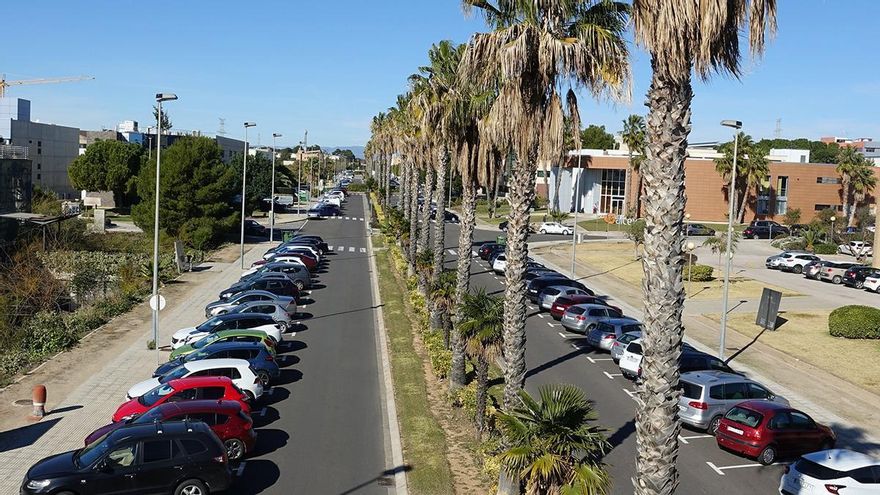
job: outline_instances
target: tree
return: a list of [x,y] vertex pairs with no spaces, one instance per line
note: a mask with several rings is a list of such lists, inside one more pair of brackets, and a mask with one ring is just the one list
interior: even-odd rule
[[497,414],[497,420],[508,448],[500,454],[501,468],[511,477],[525,485],[526,493],[538,495],[565,494],[596,495],[610,493],[611,480],[603,464],[599,460],[610,447],[604,436],[604,430],[594,424],[597,418],[591,402],[580,389],[572,385],[550,385],[539,387],[540,403],[523,390],[519,394],[521,405]]
[[604,150],[615,149],[616,143],[613,135],[609,133],[605,130],[605,126],[590,125],[581,131],[581,138],[583,147],[587,149],[595,149]]
[[[264,153],[257,153],[253,156],[248,156],[247,165],[246,198],[246,214],[248,215],[259,209],[264,199],[272,196],[271,188],[272,182],[272,166],[271,157]],[[290,171],[285,167],[279,167],[276,162],[276,189],[293,187],[294,179]],[[230,162],[240,182],[243,166],[243,153],[235,153]],[[241,194],[239,189],[237,194]]]
[[845,217],[849,217],[850,210],[852,209],[851,200],[852,197],[851,182],[853,175],[857,174],[862,162],[863,157],[854,147],[846,147],[840,151],[838,158],[838,163],[836,168],[841,178],[841,184],[843,211]]
[[336,156],[340,156],[349,162],[354,162],[357,160],[352,150],[348,149],[342,149],[336,148],[331,154]]
[[[712,253],[719,255],[719,271],[721,271],[722,256],[727,252],[727,242],[728,232],[726,231],[719,231],[717,235],[708,237],[703,243],[703,247],[709,247]],[[731,238],[731,256],[735,253],[738,243],[741,238],[741,233],[734,229]]]
[[[768,151],[757,146],[749,135],[739,131],[737,150],[736,188],[738,197],[738,209],[736,213],[736,221],[740,223],[744,222],[745,207],[748,202],[751,191],[769,176],[769,162],[766,157]],[[729,188],[730,176],[733,164],[733,155],[734,141],[722,145],[719,150],[725,155],[721,158],[715,159],[716,171],[721,174]],[[728,190],[728,200],[734,196]]]
[[840,146],[836,143],[826,143],[819,141],[814,141],[803,138],[793,140],[783,139],[763,139],[757,143],[757,146],[767,150],[774,149],[802,149],[810,151],[810,163],[837,163]]
[[[641,164],[644,160],[645,155],[646,137],[645,121],[643,117],[638,115],[630,115],[623,122],[623,130],[621,133],[621,139],[628,149],[628,165],[626,174],[627,188],[625,202],[627,215],[635,217],[639,217],[640,207],[640,201],[642,186],[642,175],[639,173],[639,180],[634,192],[633,189],[633,173],[638,172]],[[632,208],[629,206],[632,201]]]
[[453,311],[456,304],[455,293],[455,271],[444,271],[436,280],[430,289],[430,296],[434,306],[436,313],[432,313],[432,319],[437,317],[438,321],[432,321],[432,327],[443,329],[445,347],[449,350],[451,342],[450,330],[452,326],[450,316]]
[[143,147],[137,144],[111,140],[98,140],[87,147],[85,153],[77,157],[68,168],[68,172],[72,185],[78,189],[82,189],[90,191],[112,191],[118,206],[128,205],[137,189],[137,178],[145,158]]
[[849,206],[848,222],[848,226],[853,226],[855,222],[856,213],[858,209],[858,205],[863,202],[868,193],[872,191],[876,185],[877,179],[874,173],[874,168],[873,163],[861,154],[857,154],[857,156],[852,164],[848,167],[849,181],[849,185],[851,189],[852,205]]
[[[482,141],[490,142],[499,149],[512,151],[516,157],[509,179],[510,212],[508,221],[504,340],[505,374],[504,406],[510,410],[517,402],[525,379],[525,326],[526,306],[524,281],[529,213],[534,194],[534,179],[538,163],[560,163],[564,157],[564,114],[563,101],[557,89],[567,81],[585,86],[597,95],[619,95],[627,86],[629,79],[628,53],[623,33],[627,24],[628,7],[621,3],[586,0],[574,0],[559,2],[523,2],[467,0],[466,5],[479,8],[493,32],[474,34],[463,58],[463,75],[483,86],[497,83],[498,95],[486,115]],[[568,104],[578,104],[573,92],[569,88]],[[503,491],[510,488],[502,483]]]
[[[163,110],[162,115],[160,126],[162,131],[166,131],[172,128],[173,125],[167,110]],[[154,104],[153,109],[153,120],[155,123],[158,119],[158,106]]]
[[[181,239],[199,249],[217,244],[227,235],[234,232],[240,221],[239,213],[232,203],[233,197],[240,192],[240,173],[222,161],[222,152],[214,140],[206,137],[184,137],[176,141],[162,153],[160,192],[160,228],[172,237]],[[155,160],[142,168],[138,183],[138,193],[142,200],[132,208],[132,216],[135,223],[147,232],[153,229],[153,219],[155,176]]]
[[468,355],[476,361],[475,365],[477,382],[477,404],[475,416],[478,434],[483,432],[485,428],[485,418],[488,390],[488,375],[490,363],[501,354],[503,339],[504,306],[501,298],[490,296],[482,288],[474,292],[467,294],[461,304],[460,311],[460,318],[458,327],[459,337],[465,341]]
[[635,39],[651,56],[652,80],[647,96],[647,158],[642,167],[645,179],[646,259],[651,262],[643,262],[644,317],[642,376],[643,384],[639,391],[636,422],[637,457],[633,486],[636,495],[673,494],[679,481],[676,465],[680,424],[677,415],[679,376],[678,360],[681,352],[683,330],[682,319],[684,288],[682,281],[683,219],[686,200],[684,186],[684,161],[687,155],[687,142],[691,127],[692,71],[705,80],[715,73],[740,74],[740,28],[747,28],[751,54],[762,54],[765,44],[765,30],[776,31],[776,2],[772,0],[735,0],[712,3],[712,8],[692,0],[634,0],[632,10]]
[[791,226],[799,223],[801,219],[801,210],[798,208],[792,208],[786,210],[784,217],[784,221],[786,225]]
[[634,243],[634,257],[638,259],[638,247],[644,244],[645,236],[645,220],[639,219],[627,224],[624,231],[624,235]]

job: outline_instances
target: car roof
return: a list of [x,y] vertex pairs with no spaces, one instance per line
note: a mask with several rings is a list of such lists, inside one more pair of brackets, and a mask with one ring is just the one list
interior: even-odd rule
[[217,318],[223,321],[233,321],[248,318],[261,318],[274,321],[271,316],[267,314],[253,313],[248,313],[244,314],[240,313],[225,313],[227,314],[218,315],[212,318]]
[[237,306],[240,308],[249,308],[254,306],[267,305],[274,305],[279,308],[283,303],[279,301],[275,300],[255,300],[253,301],[248,301]]
[[169,421],[160,423],[138,424],[134,423],[125,425],[115,430],[108,435],[108,440],[113,444],[132,440],[134,441],[155,438],[158,431],[161,431],[166,434],[179,434],[191,431],[196,431],[206,433],[210,431],[210,427],[205,423],[198,421]]
[[245,296],[257,294],[261,295],[265,295],[274,297],[278,297],[276,295],[268,291],[257,289],[250,289],[252,290],[243,291],[232,296],[228,301],[233,301]]
[[599,304],[588,303],[584,304],[577,304],[572,306],[580,307],[586,309],[590,309],[599,308],[603,309],[608,307],[607,305]]
[[698,371],[686,372],[681,374],[681,380],[685,380],[689,382],[701,384],[718,384],[732,382],[744,382],[742,381],[752,382],[753,381],[740,375],[739,375],[717,370],[706,370],[702,371]]
[[247,367],[251,364],[244,359],[224,358],[219,359],[207,359],[188,362],[184,364],[187,369],[194,372],[199,371],[224,367]]
[[836,470],[850,470],[870,466],[880,465],[880,459],[873,458],[865,454],[845,449],[831,449],[827,450],[805,454],[800,457],[826,467],[832,468]]
[[191,388],[213,386],[223,386],[225,387],[232,384],[231,379],[227,377],[213,376],[198,376],[196,377],[189,377],[170,380],[167,384],[176,390]]
[[776,411],[795,410],[786,405],[774,402],[761,400],[749,400],[736,405],[742,407],[761,413],[768,413]]
[[[560,290],[577,289],[579,289],[575,287],[571,287],[566,285],[552,285],[544,288],[544,290],[550,289],[552,288]],[[573,295],[569,295],[565,297],[568,297]]]
[[[220,337],[233,336],[248,336],[267,337],[266,333],[260,330],[250,329],[228,329],[215,333],[215,335]],[[271,301],[257,301],[254,303],[267,303],[271,304]]]
[[217,400],[193,400],[174,402],[169,402],[161,404],[156,408],[165,417],[181,413],[216,412],[214,411],[233,413],[237,412],[241,409],[241,405],[236,400],[226,400],[221,399]]
[[[622,325],[635,323],[642,324],[641,322],[634,318],[630,317],[623,316],[621,317],[609,317],[602,320],[601,322],[613,325]],[[604,306],[603,304],[599,306]],[[605,306],[606,308],[609,306]]]
[[[234,341],[230,342],[215,342],[204,348],[213,350],[212,351],[244,348],[245,349],[250,348],[265,349],[265,346],[261,342],[253,341]],[[202,362],[206,360],[198,360]]]

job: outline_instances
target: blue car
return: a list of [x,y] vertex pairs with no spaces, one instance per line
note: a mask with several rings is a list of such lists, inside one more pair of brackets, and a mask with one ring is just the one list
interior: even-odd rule
[[226,341],[210,344],[195,352],[171,360],[159,366],[153,373],[153,377],[160,377],[181,365],[185,363],[200,360],[230,358],[243,359],[248,361],[252,370],[265,388],[273,379],[280,377],[280,368],[272,355],[262,342]]

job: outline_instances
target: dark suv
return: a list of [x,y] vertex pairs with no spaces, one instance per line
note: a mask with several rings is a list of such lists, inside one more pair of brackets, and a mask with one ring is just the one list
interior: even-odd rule
[[581,283],[561,275],[550,275],[533,278],[527,285],[527,298],[533,303],[537,303],[539,295],[546,287],[555,286],[575,287],[583,290],[590,295],[595,295],[594,292]]
[[786,227],[774,221],[754,221],[742,233],[743,237],[749,239],[773,239],[778,237],[791,235],[790,230]]
[[207,424],[200,422],[176,421],[145,424],[131,424],[112,431],[84,448],[55,455],[39,461],[29,469],[21,486],[20,494],[76,493],[82,495],[117,493],[213,493],[228,489],[232,480],[225,447]]
[[259,277],[255,279],[237,283],[231,287],[221,292],[219,298],[224,300],[237,293],[252,290],[264,290],[273,294],[297,298],[299,294],[297,287],[288,277],[282,275],[283,278]]

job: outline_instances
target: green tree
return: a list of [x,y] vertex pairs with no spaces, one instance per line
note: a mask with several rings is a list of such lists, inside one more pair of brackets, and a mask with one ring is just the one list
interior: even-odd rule
[[800,223],[801,218],[801,210],[798,208],[792,208],[787,210],[784,216],[784,222],[789,226]]
[[[254,156],[249,156],[247,162],[247,178],[246,193],[247,199],[246,210],[248,214],[260,208],[263,199],[271,197],[271,190],[272,168],[271,156],[264,153],[258,153]],[[279,166],[276,158],[275,184],[276,190],[293,187],[296,179],[287,167]],[[242,153],[236,153],[230,162],[240,181],[243,166]],[[239,181],[238,188],[239,195],[241,185]]]
[[[727,250],[727,243],[728,231],[722,230],[717,233],[717,235],[708,237],[703,243],[703,247],[709,247],[712,253],[719,255],[719,271],[721,271],[722,256]],[[731,242],[731,257],[738,247],[738,242],[741,238],[741,233],[735,229],[732,231]]]
[[352,150],[348,149],[341,149],[337,148],[331,153],[332,155],[339,156],[345,159],[349,162],[355,162],[356,158]]
[[[197,249],[215,245],[228,235],[235,232],[240,219],[238,211],[232,203],[233,198],[240,190],[240,174],[221,160],[222,153],[215,141],[206,137],[183,137],[162,152],[160,192],[160,226],[169,236],[181,239]],[[132,217],[136,224],[146,231],[152,231],[155,181],[155,160],[141,169],[138,185],[138,193],[143,200],[132,208]]]
[[[737,148],[737,169],[736,190],[738,208],[735,219],[741,224],[744,220],[745,208],[752,190],[764,181],[769,175],[769,162],[766,157],[768,150],[758,147],[750,136],[740,131]],[[732,168],[734,141],[720,145],[719,150],[725,155],[721,158],[715,159],[716,171],[721,174],[729,190],[730,174]],[[728,200],[734,196],[728,190]]]
[[72,185],[78,189],[82,189],[90,191],[112,191],[118,206],[128,205],[137,189],[137,178],[145,158],[144,148],[137,144],[111,140],[98,140],[87,147],[85,153],[77,157],[68,168],[68,172]]
[[[162,131],[166,131],[172,128],[173,125],[169,115],[167,112],[167,109],[163,109],[161,121],[161,127]],[[158,106],[154,104],[153,109],[153,122],[156,122],[158,119]]]
[[862,166],[863,157],[854,147],[846,147],[840,151],[836,168],[841,178],[841,184],[843,208],[844,216],[848,218],[852,207],[851,201],[852,197],[852,187],[851,180],[854,175],[858,173],[858,169]]
[[498,423],[508,447],[500,455],[502,469],[511,477],[525,485],[526,493],[537,495],[573,494],[584,495],[599,495],[609,493],[611,486],[611,480],[603,464],[599,460],[610,447],[604,435],[604,430],[594,424],[597,418],[591,402],[580,389],[572,385],[551,385],[539,387],[540,403],[523,390],[519,392],[520,405],[497,414]]
[[613,135],[607,132],[604,125],[600,126],[594,125],[590,125],[581,131],[582,146],[587,149],[597,149],[604,150],[615,149],[616,142]]
[[[642,176],[640,173],[638,184],[633,184],[633,172],[639,172],[639,168],[645,157],[646,135],[646,130],[644,117],[637,115],[630,115],[623,122],[623,130],[621,133],[622,142],[628,147],[628,166],[626,174],[627,187],[626,210],[627,215],[635,217],[639,217],[642,185]],[[632,208],[629,206],[632,202]]]
[[[852,159],[853,161],[847,169],[849,180],[848,180],[851,191],[852,203],[848,208],[848,225],[852,227],[855,223],[855,217],[859,204],[863,202],[868,193],[872,191],[876,185],[877,179],[874,173],[874,167],[872,162],[858,152],[854,158],[850,158],[850,154],[847,150],[846,155],[846,159]],[[841,152],[841,158],[845,155]],[[843,162],[837,167],[841,167]]]

